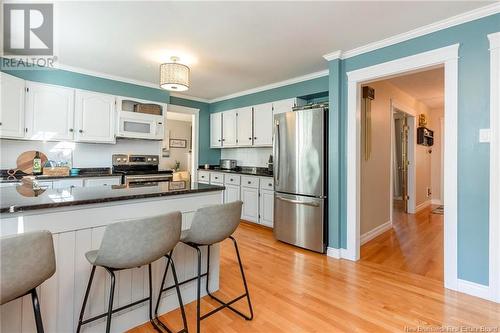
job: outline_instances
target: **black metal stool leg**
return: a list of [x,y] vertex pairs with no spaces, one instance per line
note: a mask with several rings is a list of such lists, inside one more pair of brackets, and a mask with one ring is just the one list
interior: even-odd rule
[[114,273],[111,269],[107,268],[106,269],[110,275],[111,279],[111,284],[110,291],[108,308],[106,326],[106,333],[109,333],[110,331],[111,322],[113,310],[114,291],[115,289],[115,275]]
[[31,293],[33,306],[34,314],[36,325],[37,333],[44,333],[42,318],[41,313],[39,300],[37,295],[36,288],[32,289],[30,293]]
[[178,333],[183,332],[187,333],[188,331],[187,321],[184,307],[183,303],[179,284],[176,272],[175,266],[173,260],[172,262],[172,269],[174,281],[178,298],[178,301],[180,306],[182,319],[183,321],[184,329]]
[[247,299],[250,312],[250,316],[248,319],[247,317],[244,319],[251,320],[253,319],[253,310],[250,298],[249,292],[245,275],[244,270],[241,259],[237,243],[233,236],[228,237],[232,240],[235,248],[238,260],[240,270],[244,285],[246,297]]
[[200,333],[201,319],[201,309],[200,305],[201,299],[201,274],[202,256],[200,248],[198,246],[194,247],[196,248],[198,256],[198,267],[197,271],[198,275],[197,280],[197,333]]
[[156,330],[161,333],[162,333],[162,331],[156,324],[153,319],[152,310],[153,297],[152,284],[152,271],[151,264],[148,264],[148,277],[149,285],[148,283],[149,291],[149,297],[148,301],[149,307],[149,316],[150,322],[154,328]]
[[84,298],[82,307],[80,313],[78,324],[77,328],[76,333],[79,333],[81,329],[84,313],[88,299],[94,275],[96,268],[96,266],[92,266],[92,268]]

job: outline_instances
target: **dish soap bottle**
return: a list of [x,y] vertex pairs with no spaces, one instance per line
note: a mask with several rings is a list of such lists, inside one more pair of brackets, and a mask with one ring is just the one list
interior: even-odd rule
[[42,166],[40,154],[37,150],[35,156],[33,159],[33,169],[32,173],[36,175],[42,173]]

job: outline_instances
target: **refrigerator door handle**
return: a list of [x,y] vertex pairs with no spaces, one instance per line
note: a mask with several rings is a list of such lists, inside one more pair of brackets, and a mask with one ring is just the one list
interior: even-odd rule
[[275,130],[274,134],[275,138],[274,140],[275,144],[275,149],[274,154],[276,165],[276,185],[279,184],[280,172],[280,155],[279,157],[280,151],[280,139],[279,126],[279,122],[278,119],[275,123]]
[[281,197],[277,196],[276,195],[276,199],[287,202],[297,204],[301,204],[303,205],[315,207],[319,207],[320,206],[319,203],[313,202],[306,202],[298,200],[294,200]]

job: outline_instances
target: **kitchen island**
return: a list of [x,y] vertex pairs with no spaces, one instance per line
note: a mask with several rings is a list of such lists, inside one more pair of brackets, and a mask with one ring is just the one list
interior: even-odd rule
[[[85,188],[35,189],[25,186],[0,188],[0,215],[1,221],[0,236],[47,229],[53,233],[57,267],[56,274],[39,287],[39,293],[44,324],[46,332],[75,332],[78,317],[91,267],[84,255],[87,251],[98,248],[107,224],[177,211],[182,211],[182,228],[188,229],[195,211],[202,206],[222,203],[224,187],[211,185],[185,182],[164,182],[154,186],[130,187],[119,185]],[[1,332],[35,332],[31,298],[25,297],[0,306]],[[115,296],[114,307],[118,307],[147,296],[147,271],[144,267],[118,272]],[[110,282],[108,274],[98,267],[94,280],[86,316],[92,316],[105,312]],[[112,332],[121,332],[149,321],[147,303],[143,303],[113,315]],[[196,256],[194,250],[179,243],[174,252],[174,258],[180,281],[195,276],[196,268]],[[218,290],[219,262],[219,246],[213,246],[211,256],[210,289]],[[153,275],[154,293],[157,294],[166,260],[160,259],[153,264]],[[159,312],[164,313],[178,307],[176,296],[172,293],[165,293]],[[195,282],[182,286],[183,302],[188,303],[195,299]],[[84,326],[83,332],[104,332],[104,319]],[[168,285],[173,281],[169,274]]]

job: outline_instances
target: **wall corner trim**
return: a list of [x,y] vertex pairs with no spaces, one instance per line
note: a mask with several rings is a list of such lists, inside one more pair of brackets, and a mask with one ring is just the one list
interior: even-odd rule
[[457,291],[487,300],[494,301],[492,291],[491,293],[490,287],[480,284],[465,280],[459,279],[458,280],[458,286]]
[[323,55],[323,58],[327,60],[327,61],[331,61],[337,59],[342,59],[343,53],[341,50],[339,50]]
[[341,257],[341,249],[334,248],[332,247],[328,247],[327,249],[327,253],[326,253],[328,257],[331,257],[336,259],[340,259]]

